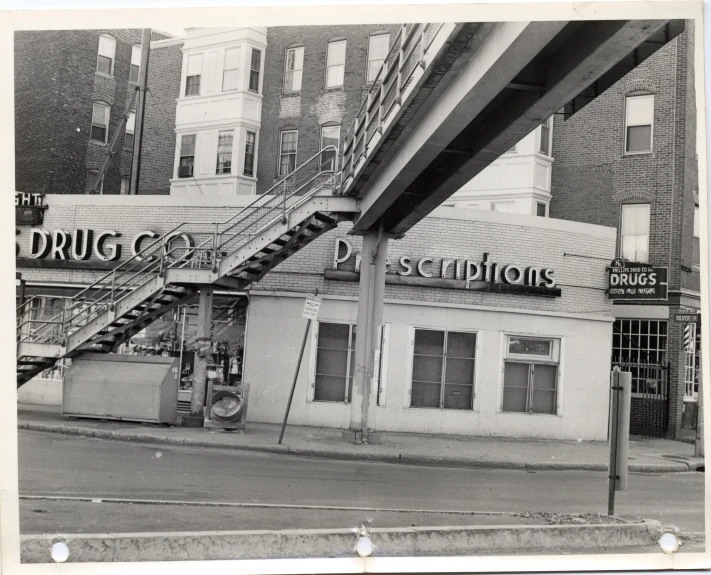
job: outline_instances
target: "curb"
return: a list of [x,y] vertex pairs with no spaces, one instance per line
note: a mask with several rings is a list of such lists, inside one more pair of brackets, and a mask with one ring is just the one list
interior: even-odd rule
[[[18,429],[51,433],[135,442],[219,449],[226,449],[338,460],[389,463],[418,466],[484,469],[496,469],[544,471],[593,471],[606,472],[608,468],[607,464],[579,462],[539,462],[529,463],[518,461],[485,461],[465,458],[402,454],[341,452],[309,448],[299,448],[280,445],[260,445],[218,444],[204,440],[156,435],[137,434],[121,430],[90,429],[74,426],[56,425],[32,422],[18,422]],[[645,464],[629,464],[629,471],[643,473],[676,473],[693,471],[704,466],[703,462],[687,462],[677,461],[673,463]]]
[[[237,560],[316,558],[357,558],[355,551],[356,538],[352,530],[318,530],[242,531],[187,533],[154,533],[70,535],[63,539],[69,547],[69,563],[103,562]],[[527,550],[558,552],[562,549],[586,549],[590,550],[647,546],[655,544],[661,526],[656,520],[631,524],[457,527],[420,527],[400,529],[377,528],[368,531],[375,547],[373,557],[467,556]],[[62,538],[53,535],[20,535],[21,563],[51,563],[51,545]]]

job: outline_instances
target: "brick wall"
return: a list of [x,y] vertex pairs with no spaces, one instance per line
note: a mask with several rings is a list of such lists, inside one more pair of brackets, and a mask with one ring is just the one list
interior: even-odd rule
[[[326,123],[341,125],[341,147],[346,133],[360,106],[367,90],[366,75],[368,38],[372,33],[389,31],[391,43],[395,38],[400,27],[396,25],[350,25],[346,26],[312,26],[276,27],[268,29],[263,90],[262,122],[259,142],[258,193],[263,193],[277,181],[279,134],[282,130],[299,130],[296,166],[318,152],[320,148],[320,127]],[[331,39],[346,39],[344,85],[340,88],[325,89],[325,79],[327,44]],[[286,48],[304,45],[304,61],[301,93],[283,94]]]
[[[18,191],[67,194],[85,193],[87,167],[95,169],[103,158],[106,147],[89,142],[93,101],[103,101],[111,105],[109,131],[109,141],[120,121],[129,91],[128,83],[132,45],[141,43],[141,30],[92,30],[24,31],[15,33],[15,79],[16,187]],[[116,40],[116,47],[113,79],[96,75],[96,65],[100,34],[111,34]],[[120,146],[112,159],[104,183],[104,194],[118,194],[120,189],[121,166],[126,163]],[[165,39],[166,35],[153,32],[152,40]]]
[[[484,214],[478,218],[473,210],[471,219],[457,218],[455,209],[442,207],[440,216],[425,219],[402,239],[389,242],[388,253],[391,263],[389,273],[396,273],[401,255],[410,255],[414,262],[428,255],[435,260],[429,267],[438,277],[442,258],[482,260],[484,252],[490,252],[490,261],[505,264],[554,268],[557,284],[562,290],[562,297],[558,298],[413,286],[386,285],[386,298],[531,309],[545,311],[611,314],[611,305],[604,292],[606,285],[605,267],[614,253],[614,237],[608,233],[570,230],[570,225],[560,229],[524,225],[527,218]],[[194,225],[187,230],[196,236],[201,229],[210,235],[212,228],[207,222],[223,220],[240,209],[226,205],[183,205],[155,200],[152,205],[139,201],[103,204],[98,197],[94,203],[50,203],[43,226],[46,230],[88,228],[97,231],[116,230],[123,236],[108,242],[122,244],[122,261],[130,257],[131,239],[145,229],[164,234],[182,221],[206,222],[205,226]],[[351,225],[343,222],[338,228],[324,235],[287,260],[252,288],[261,291],[311,292],[317,286],[323,294],[357,297],[358,282],[324,280],[324,269],[331,269],[336,237],[342,237],[353,244],[353,254],[349,261],[339,266],[340,270],[353,270],[356,252],[361,250],[361,238],[346,235]],[[38,268],[19,268],[26,280],[86,283],[107,272]],[[16,240],[20,248],[19,257],[29,257],[29,227],[23,226]],[[450,266],[448,278],[454,277],[454,266]]]
[[[694,198],[698,191],[693,49],[694,43],[694,23],[688,20],[684,32],[568,120],[557,114],[554,120],[551,217],[621,227],[620,203],[633,199],[642,199],[650,204],[649,260],[652,265],[669,267],[669,301],[661,303],[670,305],[668,329],[668,360],[670,364],[670,436],[674,437],[680,427],[683,402],[684,356],[682,346],[682,325],[673,322],[673,314],[677,313],[681,288],[699,291],[699,273],[692,268]],[[652,154],[623,156],[625,96],[634,90],[646,90],[655,94]]]
[[170,179],[173,174],[174,155],[176,142],[175,127],[176,100],[179,96],[182,64],[182,44],[156,48],[151,51],[149,63],[148,94],[146,105],[140,179],[138,193],[142,195],[149,194],[170,194]]

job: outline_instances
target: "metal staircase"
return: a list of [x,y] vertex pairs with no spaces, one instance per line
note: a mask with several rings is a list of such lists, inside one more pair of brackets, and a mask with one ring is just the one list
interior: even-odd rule
[[65,299],[62,311],[49,318],[37,318],[30,299],[17,308],[17,383],[18,387],[54,364],[59,358],[75,356],[83,352],[109,353],[167,312],[193,298],[199,286],[207,284],[241,290],[258,281],[276,266],[358,210],[358,199],[336,196],[339,185],[336,147],[327,146],[234,216],[223,222],[183,222],[75,296]]

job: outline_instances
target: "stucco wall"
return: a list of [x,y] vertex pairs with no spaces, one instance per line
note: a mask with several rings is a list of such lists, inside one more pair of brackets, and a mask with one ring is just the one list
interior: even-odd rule
[[[436,304],[429,302],[396,302],[386,300],[383,320],[389,327],[389,339],[383,351],[387,365],[383,405],[373,408],[375,430],[388,431],[560,439],[606,440],[607,423],[611,318],[600,318],[542,315],[538,312],[511,311]],[[248,312],[245,378],[250,384],[248,415],[250,421],[277,423],[282,420],[306,322],[302,317],[303,298],[254,294]],[[412,355],[409,340],[412,326],[473,331],[477,333],[474,411],[409,408]],[[558,415],[501,413],[504,342],[505,333],[561,338]],[[289,417],[290,424],[347,428],[350,420],[350,405],[345,403],[317,402],[310,400],[312,396],[315,338],[311,329]],[[318,320],[345,323],[356,323],[357,302],[351,299],[326,297],[322,304]]]

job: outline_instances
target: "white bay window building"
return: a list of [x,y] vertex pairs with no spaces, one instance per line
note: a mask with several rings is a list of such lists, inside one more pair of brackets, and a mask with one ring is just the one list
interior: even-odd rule
[[188,29],[183,46],[183,63],[180,92],[176,108],[176,144],[173,177],[171,181],[171,195],[189,196],[196,195],[250,195],[256,193],[259,136],[261,112],[264,53],[266,46],[266,29],[259,28],[239,29],[225,29],[217,33],[206,34],[205,28]]

